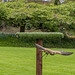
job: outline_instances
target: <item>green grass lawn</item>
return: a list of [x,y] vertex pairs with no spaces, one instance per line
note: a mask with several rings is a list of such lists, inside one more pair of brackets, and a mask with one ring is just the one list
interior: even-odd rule
[[[22,47],[24,48],[20,47],[22,48],[18,47],[0,47],[0,75],[36,75],[36,49],[34,48],[26,48]],[[52,56],[48,55],[47,57],[43,57],[43,75],[75,75],[75,54],[74,54],[70,56],[66,56],[58,55]],[[55,49],[53,50],[70,51],[75,52],[75,49]]]

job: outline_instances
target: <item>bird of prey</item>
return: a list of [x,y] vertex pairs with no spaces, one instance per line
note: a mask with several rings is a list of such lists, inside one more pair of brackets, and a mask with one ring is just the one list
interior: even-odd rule
[[44,47],[40,46],[42,45],[36,44],[35,44],[37,48],[39,48],[40,51],[45,52],[48,56],[48,54],[53,55],[58,54],[63,55],[67,55],[65,56],[73,54],[73,52],[69,52],[59,51],[54,51],[50,49],[48,49]]

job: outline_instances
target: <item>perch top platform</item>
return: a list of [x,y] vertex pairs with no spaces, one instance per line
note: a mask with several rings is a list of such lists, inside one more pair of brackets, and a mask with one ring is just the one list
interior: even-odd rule
[[64,34],[60,32],[17,32],[16,35],[16,37],[21,37],[28,38],[39,39],[52,38],[50,37],[55,38],[53,37],[57,38],[59,37],[63,38],[64,36]]

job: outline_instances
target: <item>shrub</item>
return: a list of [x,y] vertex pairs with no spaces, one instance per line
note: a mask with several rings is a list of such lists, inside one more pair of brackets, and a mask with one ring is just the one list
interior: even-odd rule
[[6,21],[7,14],[7,10],[4,4],[2,3],[0,3],[0,27],[2,23]]
[[[31,39],[33,38],[24,38],[26,37],[22,38],[24,37],[16,38],[16,35],[14,34],[10,34],[0,33],[0,46],[5,46],[18,47],[35,47],[34,43],[36,43],[36,39],[35,38]],[[65,36],[63,37],[65,38],[57,37],[51,37],[53,38],[49,37],[51,38],[47,37],[49,38],[44,38],[43,41],[43,46],[46,47],[47,47],[51,48],[49,47],[53,48],[51,47],[56,48],[75,48],[75,38],[69,38]],[[29,37],[29,36],[28,35],[28,37]],[[46,36],[45,35],[45,37],[46,37]]]
[[63,33],[57,32],[23,32],[19,33],[19,32],[15,34],[20,36],[19,37],[25,38],[29,39],[27,38],[32,39],[30,38],[35,39],[40,39],[51,38],[55,37],[56,38],[60,37],[64,37]]

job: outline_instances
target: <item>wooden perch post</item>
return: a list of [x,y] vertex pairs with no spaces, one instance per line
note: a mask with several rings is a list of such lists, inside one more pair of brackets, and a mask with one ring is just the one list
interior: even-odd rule
[[[62,37],[63,38],[64,36],[63,33],[60,33],[60,32],[21,32],[20,33],[18,32],[18,33],[16,33],[16,37],[18,37],[18,38],[31,38],[31,39],[37,39],[36,42],[38,45],[36,45],[36,75],[42,75],[42,51],[41,50],[43,49],[44,51],[47,52],[46,54],[49,53],[50,54],[53,55],[54,52],[51,53],[51,51],[47,49],[47,50],[44,50],[44,47],[42,47],[42,40],[46,38],[52,38],[52,37],[55,37],[58,38],[58,37]],[[40,50],[39,47],[42,49]],[[40,46],[39,46],[40,45]]]
[[[40,48],[36,47],[36,75],[42,75],[42,52],[38,49]],[[36,40],[38,42],[36,43],[42,46],[42,40],[38,40],[40,39]]]

